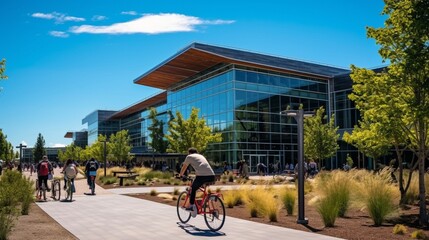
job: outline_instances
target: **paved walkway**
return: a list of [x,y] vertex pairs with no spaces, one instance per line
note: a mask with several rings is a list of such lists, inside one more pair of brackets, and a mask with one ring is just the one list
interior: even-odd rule
[[[243,220],[227,216],[224,227],[218,232],[209,231],[202,216],[191,219],[187,224],[180,224],[176,214],[176,208],[171,206],[121,195],[125,193],[135,193],[148,192],[154,188],[146,187],[126,188],[105,190],[98,186],[96,188],[97,195],[91,196],[82,194],[89,190],[86,184],[86,179],[76,180],[76,193],[73,202],[50,201],[37,203],[40,207],[60,224],[78,238],[82,240],[90,239],[163,239],[212,239],[216,238],[223,239],[244,239],[248,240],[273,239],[339,239],[327,236]],[[173,187],[155,188],[159,192],[172,192]]]

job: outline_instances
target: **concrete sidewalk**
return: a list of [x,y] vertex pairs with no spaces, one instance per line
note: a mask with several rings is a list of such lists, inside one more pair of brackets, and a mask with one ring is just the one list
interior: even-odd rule
[[181,224],[178,219],[175,207],[167,205],[121,195],[125,193],[137,193],[148,192],[154,189],[160,192],[172,192],[175,187],[154,188],[148,187],[122,188],[105,190],[97,186],[97,196],[88,196],[82,193],[89,190],[86,184],[86,179],[76,181],[76,187],[78,191],[75,195],[73,202],[50,201],[37,203],[41,208],[60,224],[79,239],[152,239],[212,239],[217,236],[223,239],[247,239],[251,240],[270,239],[339,239],[337,238],[301,231],[243,220],[227,216],[224,227],[218,232],[211,232],[207,227],[201,214],[191,220],[186,224]]

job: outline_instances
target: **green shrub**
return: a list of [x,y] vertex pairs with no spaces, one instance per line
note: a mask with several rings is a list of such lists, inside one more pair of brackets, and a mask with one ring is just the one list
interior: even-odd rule
[[154,171],[150,171],[143,174],[143,177],[149,180],[156,179],[169,179],[173,177],[173,173],[171,172]]
[[109,185],[115,183],[116,183],[118,178],[114,176],[110,175],[105,175],[107,176],[101,176],[99,180],[100,180],[100,182],[104,185]]
[[277,218],[279,209],[279,206],[277,200],[272,196],[268,196],[265,200],[265,208],[264,210],[268,216],[268,217],[271,222],[277,222]]
[[388,215],[394,212],[396,209],[393,199],[392,193],[390,188],[380,181],[373,181],[367,186],[368,192],[366,202],[366,206],[369,212],[370,217],[372,218],[375,226],[380,226],[384,222]]
[[230,182],[234,182],[234,177],[233,173],[229,173],[231,174],[228,174],[228,181]]
[[173,193],[173,195],[179,195],[180,191],[178,188],[174,188]]
[[411,233],[411,238],[416,239],[427,239],[427,237],[423,230],[418,230]]
[[14,225],[14,221],[16,218],[16,216],[12,214],[8,214],[3,211],[0,211],[0,239],[8,239],[8,237]]
[[229,190],[231,191],[226,191],[223,196],[225,205],[229,208],[233,208],[233,207],[238,205],[243,204],[243,195],[240,190]]
[[35,191],[33,187],[34,185],[34,181],[30,180],[30,178],[25,179],[25,177],[23,181],[22,180],[21,191],[22,194],[21,199],[21,214],[23,215],[27,215],[29,214],[29,210],[30,204],[33,200],[34,192]]
[[321,216],[325,227],[333,227],[335,222],[338,215],[338,205],[335,198],[329,195],[328,195],[324,197],[324,198],[320,200],[317,206],[317,210],[318,212]]
[[146,180],[144,179],[139,179],[137,182],[138,185],[144,185],[142,186],[147,185]]
[[331,194],[334,199],[338,206],[338,216],[343,217],[344,217],[349,207],[350,203],[350,190],[349,181],[345,179],[342,179],[343,181],[333,183],[331,186],[330,191],[326,194]]
[[393,234],[403,235],[407,233],[407,229],[404,225],[400,224],[396,224],[393,228]]
[[280,195],[280,199],[283,204],[283,205],[286,210],[288,215],[293,215],[293,214],[295,207],[296,200],[297,194],[296,189],[286,188]]
[[252,217],[257,217],[262,216],[265,211],[265,205],[264,203],[267,196],[266,192],[261,188],[257,188],[255,189],[247,190],[246,193],[246,202],[245,207],[249,210],[251,218]]
[[150,192],[150,195],[153,196],[157,196],[158,194],[158,192],[154,189],[153,188]]
[[124,186],[130,186],[134,185],[134,181],[132,180],[126,179],[123,183]]

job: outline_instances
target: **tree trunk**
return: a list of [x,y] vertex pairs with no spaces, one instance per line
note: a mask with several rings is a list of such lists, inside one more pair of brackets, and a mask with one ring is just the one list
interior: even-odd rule
[[427,134],[424,122],[424,120],[420,118],[418,121],[418,128],[419,126],[418,133],[419,137],[418,141],[419,147],[418,157],[419,175],[419,208],[420,206],[419,215],[419,222],[421,226],[426,226],[428,223],[428,218],[426,209],[426,205],[425,182],[425,171],[426,147],[426,134]]

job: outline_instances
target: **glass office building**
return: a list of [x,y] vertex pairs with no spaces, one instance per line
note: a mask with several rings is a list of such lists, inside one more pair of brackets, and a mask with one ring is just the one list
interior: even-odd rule
[[88,132],[87,133],[88,139],[87,143],[90,145],[95,142],[100,134],[104,135],[109,136],[113,133],[116,133],[119,129],[119,121],[115,119],[111,119],[112,115],[116,113],[116,111],[104,110],[96,110],[88,115],[82,120],[82,124],[87,124],[88,128]]
[[[174,116],[178,110],[187,119],[193,108],[198,108],[200,115],[214,131],[222,133],[223,141],[209,146],[205,154],[209,160],[216,162],[227,162],[235,167],[236,162],[243,159],[248,160],[252,172],[256,172],[256,166],[259,162],[267,165],[279,162],[283,166],[287,163],[297,163],[297,129],[295,120],[279,114],[289,106],[296,108],[301,104],[305,110],[314,110],[323,105],[329,115],[335,113],[337,125],[344,131],[349,131],[356,124],[358,116],[353,104],[346,98],[351,90],[351,81],[348,75],[349,70],[340,68],[227,48],[197,43],[193,43],[146,73],[134,80],[135,83],[157,88],[163,91],[117,112],[108,111],[103,113],[97,111],[87,116],[82,122],[88,124],[88,143],[91,144],[102,131],[107,132],[128,129],[132,140],[134,154],[147,155],[152,153],[148,128],[152,124],[148,118],[150,106],[157,108],[159,119],[165,123],[164,133],[168,131],[169,110]],[[349,146],[341,144],[342,148],[331,161],[326,161],[328,168],[336,168],[344,162]]]

